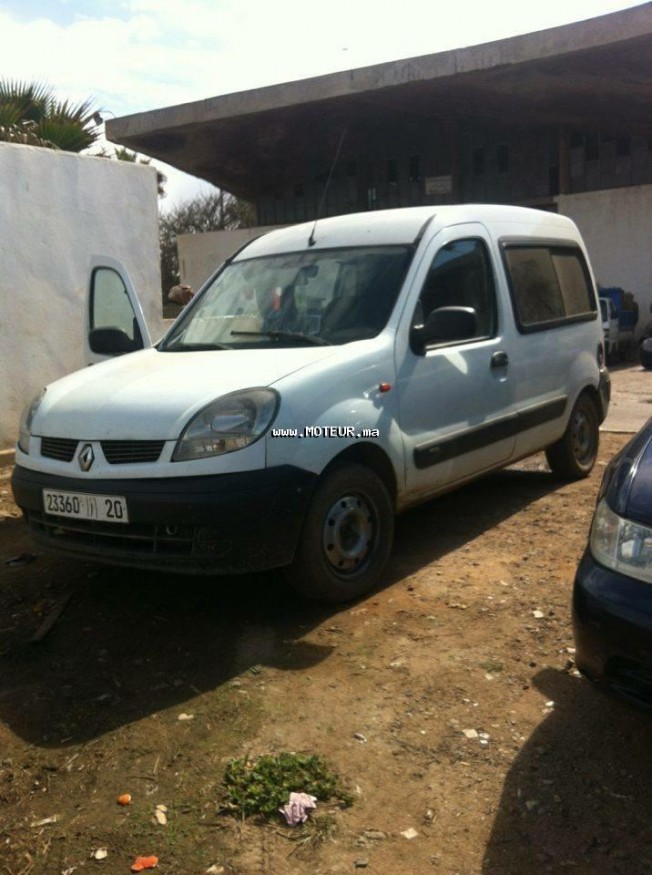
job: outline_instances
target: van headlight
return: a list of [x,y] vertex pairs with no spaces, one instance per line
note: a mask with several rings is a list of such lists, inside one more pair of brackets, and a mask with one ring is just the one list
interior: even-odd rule
[[185,427],[172,455],[172,461],[184,461],[204,458],[236,451],[249,446],[265,434],[275,418],[279,404],[279,394],[273,390],[266,388],[254,388],[231,393],[216,400],[198,412]]
[[40,405],[45,394],[46,389],[42,389],[25,407],[21,417],[19,428],[18,446],[23,453],[29,454],[29,445],[31,434],[31,429],[34,417]]
[[591,553],[599,563],[622,574],[647,582],[652,584],[652,529],[619,516],[612,511],[604,499],[599,502],[593,521],[590,540]]

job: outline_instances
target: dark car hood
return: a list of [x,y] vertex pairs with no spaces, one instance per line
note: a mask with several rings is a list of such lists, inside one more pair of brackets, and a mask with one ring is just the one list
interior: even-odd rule
[[646,424],[611,462],[606,472],[602,492],[611,508],[619,515],[652,527],[652,418]]

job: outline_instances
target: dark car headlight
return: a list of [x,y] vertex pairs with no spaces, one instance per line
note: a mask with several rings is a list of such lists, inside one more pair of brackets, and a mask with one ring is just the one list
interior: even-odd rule
[[593,556],[601,565],[629,576],[652,584],[652,528],[645,526],[622,517],[613,512],[604,498],[597,506],[592,526],[590,540],[590,549]]

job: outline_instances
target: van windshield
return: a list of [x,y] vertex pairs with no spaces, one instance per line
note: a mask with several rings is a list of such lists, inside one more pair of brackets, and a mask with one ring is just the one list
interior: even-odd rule
[[163,351],[338,344],[374,337],[383,329],[393,308],[414,250],[408,246],[384,246],[316,251],[277,255],[233,262],[220,272],[181,316],[159,349]]

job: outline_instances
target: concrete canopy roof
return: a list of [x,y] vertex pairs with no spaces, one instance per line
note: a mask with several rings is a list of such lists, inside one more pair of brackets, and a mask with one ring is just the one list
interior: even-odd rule
[[419,120],[466,121],[489,124],[555,126],[652,137],[652,1],[621,12],[505,40],[276,85],[107,120],[107,135],[111,140],[160,160],[251,201],[303,180],[308,172],[328,172],[343,130],[347,129],[347,151],[363,142],[383,125],[400,125]]

